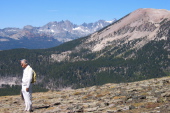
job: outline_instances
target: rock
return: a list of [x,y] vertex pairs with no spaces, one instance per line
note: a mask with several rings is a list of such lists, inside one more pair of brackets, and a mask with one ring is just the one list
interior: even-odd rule
[[[34,113],[91,113],[113,113],[117,112],[128,113],[135,113],[140,112],[140,113],[144,112],[153,113],[157,112],[166,113],[170,112],[170,100],[169,83],[170,77],[165,77],[161,78],[153,79],[141,81],[136,82],[128,83],[128,85],[124,83],[118,84],[111,84],[111,83],[100,86],[96,86],[78,89],[73,90],[53,91],[46,92],[42,93],[33,93],[33,105]],[[11,113],[22,113],[22,112],[24,108],[24,102],[21,100],[19,95],[15,96],[4,96],[0,97],[0,113],[7,113],[11,111],[13,112]]]
[[166,92],[160,95],[163,97],[170,97],[170,92]]
[[135,109],[135,106],[134,105],[130,105],[129,108],[129,110]]

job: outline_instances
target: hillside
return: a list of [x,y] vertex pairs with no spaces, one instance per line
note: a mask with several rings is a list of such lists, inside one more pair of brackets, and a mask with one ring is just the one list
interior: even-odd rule
[[[164,77],[162,78],[158,78],[136,82],[115,84],[110,83],[100,86],[95,86],[78,89],[74,90],[70,89],[66,89],[61,91],[51,91],[44,93],[33,93],[33,105],[34,113],[116,113],[114,112],[127,113],[169,113],[170,111],[170,88],[169,90],[170,84],[170,77]],[[4,96],[0,97],[0,113],[22,113],[24,108],[24,103],[21,99],[19,95],[15,96]]]
[[39,49],[35,50],[23,49],[16,49],[5,51],[0,51],[0,77],[5,78],[2,80],[12,80],[11,77],[17,77],[10,82],[15,85],[20,84],[19,81],[21,80],[22,70],[18,61],[23,58],[27,59],[31,65],[37,73],[38,77],[38,82],[37,84],[44,88],[55,90],[67,87],[76,88],[80,88],[92,86],[97,85],[102,85],[108,83],[123,83],[129,82],[161,77],[170,75],[170,27],[170,11],[166,10],[145,8],[147,9],[139,9],[133,12],[128,14],[112,24],[90,35],[71,41],[65,43],[59,46],[47,49]]

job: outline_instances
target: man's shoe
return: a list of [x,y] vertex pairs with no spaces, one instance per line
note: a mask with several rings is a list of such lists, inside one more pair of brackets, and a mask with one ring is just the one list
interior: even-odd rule
[[33,110],[28,111],[31,112],[33,112]]
[[30,111],[26,111],[26,113],[30,113],[34,111],[32,110],[28,110]]

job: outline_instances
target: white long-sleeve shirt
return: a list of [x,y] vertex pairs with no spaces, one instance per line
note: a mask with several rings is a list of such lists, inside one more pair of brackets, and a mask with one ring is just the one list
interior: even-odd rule
[[28,65],[27,66],[23,71],[22,85],[26,87],[27,88],[29,88],[30,84],[31,84],[33,72],[32,68]]

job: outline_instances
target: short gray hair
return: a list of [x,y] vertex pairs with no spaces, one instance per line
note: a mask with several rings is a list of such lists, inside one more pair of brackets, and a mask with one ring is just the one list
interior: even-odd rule
[[20,61],[26,64],[28,64],[28,61],[25,59],[24,59],[20,60]]

